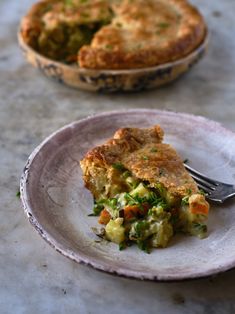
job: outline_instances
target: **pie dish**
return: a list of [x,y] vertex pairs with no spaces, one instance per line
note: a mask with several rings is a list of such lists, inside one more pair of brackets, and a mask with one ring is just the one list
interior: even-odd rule
[[207,228],[206,223],[209,210],[209,205],[193,179],[186,170],[180,157],[171,145],[163,143],[163,130],[158,124],[150,128],[122,128],[116,131],[111,139],[89,151],[80,162],[86,187],[92,192],[95,202],[92,215],[99,216],[98,222],[106,227],[101,229],[103,238],[118,244],[122,250],[135,242],[139,248],[149,253],[152,248],[165,247],[169,244],[174,234],[182,232],[202,238],[206,237]]
[[207,29],[203,18],[199,12],[185,0],[171,0],[167,1],[159,0],[130,0],[101,0],[92,1],[68,0],[44,0],[35,4],[21,22],[19,37],[19,41],[29,61],[41,69],[49,76],[53,76],[69,85],[86,89],[107,90],[137,90],[145,88],[150,88],[162,85],[173,80],[188,69],[201,57],[205,50],[207,42]]
[[35,4],[23,20],[21,26],[22,35],[26,43],[45,56],[60,61],[78,61],[81,68],[102,69],[133,69],[154,66],[179,59],[185,56],[195,49],[204,39],[206,32],[204,20],[198,11],[185,0],[131,0],[94,0],[81,1],[77,0],[44,0]]
[[150,255],[137,249],[133,246],[123,251],[117,250],[117,245],[111,242],[97,241],[97,237],[91,230],[97,223],[97,217],[88,217],[93,204],[91,193],[85,187],[79,162],[90,149],[103,143],[106,139],[111,137],[117,129],[127,126],[147,128],[155,124],[160,124],[165,133],[165,141],[174,146],[182,159],[188,158],[189,165],[208,176],[229,183],[234,182],[235,148],[235,134],[213,121],[193,115],[158,110],[136,109],[117,112],[110,112],[97,115],[72,123],[53,133],[32,152],[25,166],[21,181],[21,197],[25,212],[29,220],[40,236],[59,252],[73,260],[113,274],[140,279],[171,281],[204,277],[217,274],[235,267],[235,254],[234,250],[235,234],[235,207],[233,199],[222,205],[216,206],[212,203],[208,223],[208,237],[202,240],[195,237],[177,235],[173,239],[171,245],[163,249],[153,250]]

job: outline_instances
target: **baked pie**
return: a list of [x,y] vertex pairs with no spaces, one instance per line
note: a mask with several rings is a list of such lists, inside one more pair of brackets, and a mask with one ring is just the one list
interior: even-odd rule
[[57,0],[42,0],[34,5],[21,22],[21,33],[25,42],[39,53],[54,60],[69,63],[77,62],[80,67],[94,69],[130,69],[150,67],[179,59],[187,55],[201,44],[206,34],[206,25],[199,11],[185,0]]
[[209,210],[209,205],[193,179],[186,170],[180,157],[171,145],[162,142],[163,138],[163,130],[157,125],[146,129],[130,128],[124,128],[117,130],[113,137],[104,144],[93,149],[87,153],[80,163],[86,188],[90,190],[94,197],[93,215],[99,216],[99,223],[105,225],[103,235],[106,239],[119,244],[120,248],[124,248],[134,242],[142,249],[148,251],[153,247],[166,247],[174,233],[183,232],[203,238],[206,236],[207,229],[206,222]]

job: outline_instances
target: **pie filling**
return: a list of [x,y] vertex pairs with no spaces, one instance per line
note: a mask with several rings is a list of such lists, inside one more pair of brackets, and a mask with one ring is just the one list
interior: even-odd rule
[[74,25],[72,26],[65,23],[61,24],[55,28],[49,29],[44,29],[38,38],[37,45],[37,50],[43,55],[52,59],[66,63],[72,63],[77,62],[77,55],[79,50],[82,46],[90,43],[92,39],[94,34],[103,26],[109,22],[104,20],[105,21],[96,22],[88,24],[80,25]]
[[55,60],[67,63],[77,62],[77,58],[78,52],[82,46],[90,43],[94,35],[98,30],[112,21],[113,13],[106,1],[98,1],[94,2],[86,0],[51,0],[44,3],[41,1],[41,7],[38,8],[38,14],[34,13],[30,33],[31,38],[30,41],[31,46],[40,53],[45,56]]
[[113,185],[110,193],[113,197],[103,199],[102,194],[95,202],[92,215],[99,216],[98,223],[106,225],[98,235],[110,241],[119,244],[120,251],[135,242],[140,249],[149,253],[152,247],[166,247],[174,234],[181,232],[196,236],[203,239],[206,235],[207,231],[206,223],[209,207],[202,193],[194,194],[189,190],[187,195],[182,198],[178,196],[170,194],[164,186],[160,183],[156,183],[154,187],[147,182],[138,179],[128,170],[121,164],[115,164],[113,165],[119,174],[117,177],[118,186]]

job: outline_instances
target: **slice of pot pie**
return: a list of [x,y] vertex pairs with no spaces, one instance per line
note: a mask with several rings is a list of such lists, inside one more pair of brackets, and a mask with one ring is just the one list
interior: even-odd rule
[[82,0],[44,0],[35,4],[23,20],[21,24],[21,33],[26,43],[42,54],[55,60],[69,62],[78,62],[80,67],[95,69],[130,69],[154,66],[179,59],[185,56],[195,49],[205,39],[206,27],[203,18],[196,8],[191,5],[185,0]]
[[92,214],[99,216],[99,223],[105,225],[104,234],[105,238],[118,244],[122,249],[134,242],[143,250],[148,251],[153,247],[166,247],[174,233],[183,232],[203,238],[206,236],[207,229],[206,222],[209,210],[209,205],[193,179],[186,170],[181,159],[175,150],[168,144],[163,143],[163,130],[158,125],[146,129],[130,128],[123,128],[118,130],[113,137],[104,144],[89,151],[80,163],[86,188],[92,192],[95,202]]

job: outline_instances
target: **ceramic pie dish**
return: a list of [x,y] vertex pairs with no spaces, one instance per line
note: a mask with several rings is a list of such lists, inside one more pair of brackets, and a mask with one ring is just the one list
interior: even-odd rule
[[131,2],[126,0],[116,1],[98,0],[94,1],[60,0],[43,0],[35,4],[22,20],[18,36],[20,46],[31,64],[42,70],[44,74],[68,85],[83,89],[98,91],[135,91],[143,89],[148,89],[163,85],[172,81],[188,70],[201,58],[205,51],[208,43],[206,24],[197,9],[184,0],[171,0],[166,3],[162,0],[150,0],[143,5],[143,0],[135,0]]

